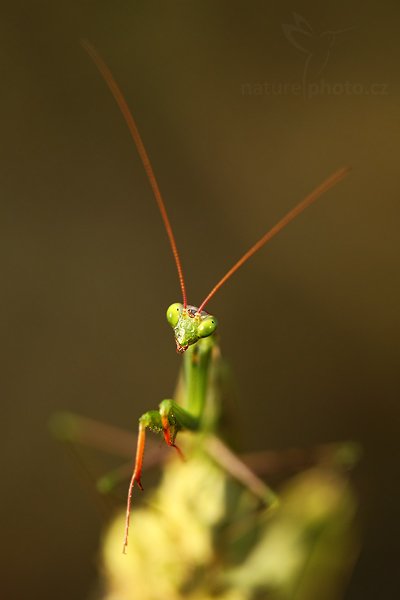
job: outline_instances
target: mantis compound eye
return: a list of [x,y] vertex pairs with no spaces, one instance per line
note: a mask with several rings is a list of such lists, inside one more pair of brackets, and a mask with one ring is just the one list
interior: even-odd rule
[[183,309],[183,305],[179,303],[172,303],[168,308],[166,314],[167,320],[168,322],[172,327],[176,327],[177,324],[181,315]]
[[198,327],[198,335],[202,338],[206,337],[212,334],[213,334],[217,327],[217,322],[216,318],[212,316],[207,316],[209,317],[204,318]]

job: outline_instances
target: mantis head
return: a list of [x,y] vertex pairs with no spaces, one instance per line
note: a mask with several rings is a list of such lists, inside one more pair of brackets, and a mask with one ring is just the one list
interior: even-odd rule
[[181,353],[185,351],[189,346],[195,344],[199,339],[207,337],[213,334],[217,327],[217,321],[215,317],[204,311],[200,311],[197,307],[187,305],[186,307],[180,303],[173,303],[168,307],[166,315],[169,323],[174,330],[175,339],[177,351]]

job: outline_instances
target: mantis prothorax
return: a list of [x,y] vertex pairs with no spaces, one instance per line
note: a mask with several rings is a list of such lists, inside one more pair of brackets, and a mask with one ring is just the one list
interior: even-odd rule
[[174,235],[163,199],[148,156],[137,127],[126,101],[110,70],[94,48],[87,41],[83,41],[82,45],[96,65],[114,97],[128,127],[141,159],[156,200],[168,237],[177,270],[182,296],[182,303],[172,303],[167,310],[167,320],[173,329],[177,352],[184,353],[183,362],[184,396],[182,402],[178,403],[172,399],[164,399],[157,410],[148,411],[140,417],[136,456],[133,473],[130,482],[127,502],[123,552],[127,551],[131,502],[132,493],[135,483],[142,489],[141,477],[146,433],[147,429],[163,434],[166,443],[181,453],[175,442],[179,430],[201,431],[210,426],[204,419],[210,370],[217,360],[219,355],[215,333],[217,326],[217,319],[204,310],[209,301],[231,276],[260,249],[302,212],[311,205],[324,193],[344,178],[350,169],[346,166],[337,170],[283,217],[280,221],[259,239],[227,272],[212,289],[198,307],[189,305],[187,301],[185,282],[181,262]]

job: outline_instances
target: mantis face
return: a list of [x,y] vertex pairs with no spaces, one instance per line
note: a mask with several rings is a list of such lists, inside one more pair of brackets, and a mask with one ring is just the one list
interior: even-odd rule
[[198,308],[193,306],[184,307],[182,303],[173,303],[168,307],[166,315],[169,323],[174,330],[175,340],[178,352],[182,353],[191,345],[195,344],[199,339],[204,338],[213,334],[217,327],[217,321],[215,317],[204,311],[198,312]]

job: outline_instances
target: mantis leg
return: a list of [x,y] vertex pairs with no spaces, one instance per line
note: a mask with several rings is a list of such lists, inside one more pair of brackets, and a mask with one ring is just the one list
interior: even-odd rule
[[184,429],[195,431],[199,429],[199,419],[191,414],[189,411],[183,408],[177,402],[167,399],[161,402],[159,406],[159,411],[161,418],[162,428],[164,437],[167,444],[176,448],[179,450],[175,444],[176,436],[179,430]]
[[128,541],[131,501],[132,493],[135,482],[142,491],[141,477],[146,436],[146,428],[156,432],[162,432],[165,440],[168,445],[175,448],[181,457],[183,458],[181,451],[175,443],[176,436],[179,430],[184,429],[188,429],[194,431],[199,428],[199,419],[183,408],[173,400],[165,399],[159,404],[159,411],[152,410],[143,414],[139,420],[139,427],[135,463],[133,473],[130,482],[128,494],[126,511],[125,532],[123,546],[123,551],[125,554]]

